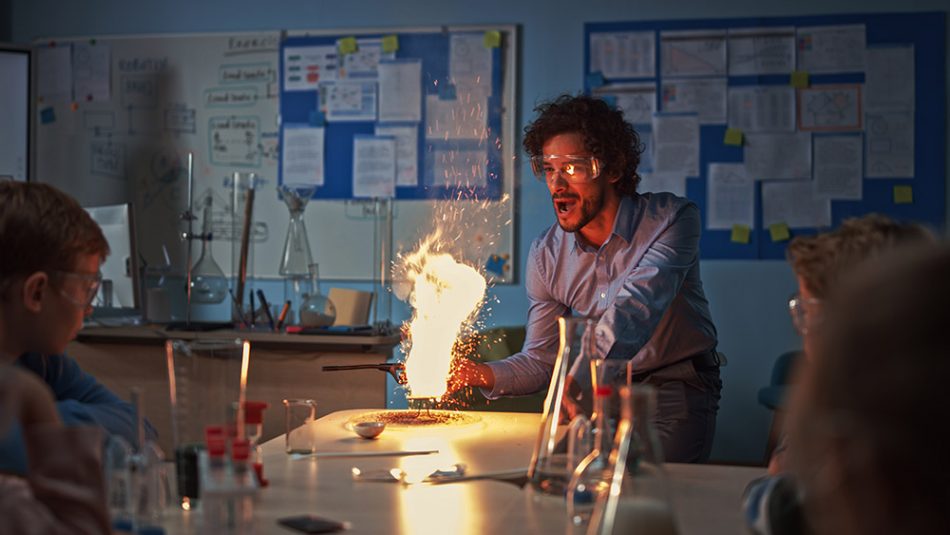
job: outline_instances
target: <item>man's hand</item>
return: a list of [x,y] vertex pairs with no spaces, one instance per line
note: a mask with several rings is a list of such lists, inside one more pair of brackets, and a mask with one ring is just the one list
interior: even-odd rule
[[447,390],[445,395],[449,395],[468,386],[490,389],[494,388],[494,375],[490,367],[485,364],[475,362],[467,358],[462,357],[454,360],[451,370],[451,374],[447,382]]

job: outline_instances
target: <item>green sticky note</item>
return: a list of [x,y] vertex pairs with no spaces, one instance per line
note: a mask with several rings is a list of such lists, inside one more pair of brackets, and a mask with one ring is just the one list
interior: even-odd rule
[[391,53],[395,52],[399,49],[399,45],[398,36],[394,34],[390,34],[392,35],[387,35],[382,38],[382,51],[385,53]]
[[347,37],[340,40],[338,46],[339,53],[344,55],[349,54],[355,53],[358,49],[357,41],[355,37]]
[[903,185],[899,185],[893,187],[893,198],[895,204],[913,204],[913,190],[912,186]]
[[809,87],[809,75],[807,71],[793,71],[791,75],[790,85],[795,88],[799,88],[800,89]]
[[741,146],[743,143],[743,133],[740,129],[734,128],[727,128],[724,137],[724,145]]
[[485,31],[483,38],[483,46],[486,48],[497,48],[501,46],[501,33],[496,30],[491,31]]
[[775,223],[769,226],[770,237],[773,242],[777,242],[786,241],[790,239],[790,232],[789,228],[786,223],[782,222],[778,222],[780,223]]
[[736,224],[732,226],[731,238],[730,239],[732,243],[748,244],[750,241],[750,235],[751,229],[746,225]]

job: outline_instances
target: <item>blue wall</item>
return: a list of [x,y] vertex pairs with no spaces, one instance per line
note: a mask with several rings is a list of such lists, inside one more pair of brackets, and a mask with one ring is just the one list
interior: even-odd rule
[[[464,2],[445,0],[348,0],[340,3],[327,0],[273,0],[266,2],[243,0],[167,0],[159,1],[97,0],[12,0],[12,40],[25,43],[39,37],[61,37],[90,35],[282,29],[350,28],[392,26],[428,26],[448,24],[520,24],[522,34],[519,113],[519,129],[532,118],[534,104],[563,92],[577,92],[582,89],[583,23],[601,21],[717,17],[777,16],[858,12],[949,11],[947,0],[799,0],[795,2],[752,0],[683,0],[668,2],[635,0],[543,1],[475,0]],[[799,346],[785,308],[786,298],[796,289],[791,270],[781,261],[705,261],[701,270],[721,342],[720,349],[729,355],[729,364],[723,371],[725,386],[713,456],[718,459],[756,461],[762,458],[770,415],[755,402],[757,389],[767,383],[773,359],[780,353]],[[516,192],[518,249],[526,252],[531,240],[554,221],[545,186],[527,178]],[[490,325],[524,324],[527,305],[523,285],[498,287],[491,291],[497,299]],[[405,308],[396,307],[396,320],[406,316]],[[531,177],[528,169],[522,169],[522,177]],[[524,254],[517,261],[524,266]]]

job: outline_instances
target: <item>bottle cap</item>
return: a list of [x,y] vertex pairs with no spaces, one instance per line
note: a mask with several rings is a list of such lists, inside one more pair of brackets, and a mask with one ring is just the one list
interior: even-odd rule
[[245,411],[244,418],[246,424],[262,424],[263,413],[269,406],[268,402],[249,400],[244,402],[244,407]]
[[243,461],[248,459],[250,450],[249,441],[245,439],[241,439],[239,440],[235,440],[232,444],[232,448],[231,448],[233,460]]

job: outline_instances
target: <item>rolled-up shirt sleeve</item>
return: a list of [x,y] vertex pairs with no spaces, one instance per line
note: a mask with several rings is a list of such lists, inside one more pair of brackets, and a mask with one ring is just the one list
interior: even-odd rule
[[630,271],[619,290],[614,302],[605,312],[599,321],[597,329],[597,344],[601,352],[609,358],[631,358],[649,341],[660,321],[679,292],[688,273],[697,264],[701,225],[700,214],[695,204],[689,203],[676,213],[669,225],[661,231],[656,239],[645,252],[635,268]]
[[531,394],[545,388],[549,383],[557,353],[558,337],[557,319],[568,312],[568,308],[555,300],[546,284],[547,277],[540,260],[541,248],[541,241],[535,241],[529,253],[526,272],[526,290],[529,304],[525,343],[521,351],[503,360],[487,363],[494,375],[495,381],[492,391],[481,389],[487,399],[496,399],[502,396]]

